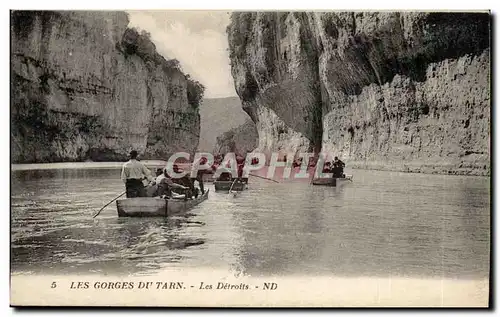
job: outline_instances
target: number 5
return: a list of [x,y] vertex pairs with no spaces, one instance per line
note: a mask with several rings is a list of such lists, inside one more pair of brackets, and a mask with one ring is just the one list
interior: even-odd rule
[[56,288],[57,284],[56,286],[56,282],[52,282],[51,287],[52,288]]

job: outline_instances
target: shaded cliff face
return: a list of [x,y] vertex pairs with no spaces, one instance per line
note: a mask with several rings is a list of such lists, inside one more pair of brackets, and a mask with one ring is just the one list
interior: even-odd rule
[[123,12],[47,11],[14,11],[11,17],[11,84],[12,92],[11,117],[12,161],[16,163],[93,160],[124,160],[131,149],[139,150],[143,158],[163,159],[178,150],[193,152],[198,145],[199,131],[199,119],[198,108],[202,92],[201,86],[180,71],[175,60],[168,61],[157,53],[154,45],[147,35],[128,28],[128,16]]
[[[484,13],[413,13],[386,12],[286,13],[268,12],[264,13],[234,13],[228,31],[231,53],[232,71],[237,91],[245,109],[257,124],[259,136],[259,150],[320,148],[323,152],[342,157],[353,167],[377,168],[394,170],[489,175],[490,91],[489,14]],[[266,36],[268,30],[275,30],[275,36]],[[283,96],[274,93],[282,90]]]
[[228,31],[232,74],[235,80],[236,90],[242,101],[243,108],[256,123],[259,133],[259,150],[264,151],[278,148],[288,151],[307,151],[318,150],[321,145],[321,99],[317,55],[317,48],[311,39],[312,33],[306,15],[298,15],[283,13],[234,13]]
[[200,140],[198,148],[198,151],[203,152],[212,152],[217,142],[217,138],[226,132],[243,124],[248,119],[248,115],[242,110],[242,106],[239,97],[227,97],[225,98],[205,98],[202,107],[200,107]]
[[244,123],[237,127],[233,128],[217,137],[216,144],[212,153],[224,155],[228,153],[235,153],[244,156],[248,153],[253,151],[257,147],[258,143],[258,136],[257,129],[255,124],[251,119],[247,119]]

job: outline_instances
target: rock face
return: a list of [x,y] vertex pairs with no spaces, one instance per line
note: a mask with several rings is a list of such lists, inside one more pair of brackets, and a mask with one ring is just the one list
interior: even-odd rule
[[212,152],[216,146],[217,138],[226,132],[243,124],[248,119],[248,115],[242,110],[241,101],[236,95],[235,97],[217,98],[206,98],[203,100],[203,104],[200,108],[200,139],[198,149],[201,152]]
[[156,52],[155,46],[144,32],[140,34],[134,29],[127,28],[128,16],[124,12],[46,11],[14,11],[11,16],[11,89],[12,93],[11,114],[11,159],[16,163],[95,160],[123,160],[132,148],[142,153],[142,158],[165,159],[172,153],[180,150],[192,152],[197,148],[199,136],[199,118],[198,107],[203,94],[203,87],[180,70],[176,60],[167,60]]
[[258,151],[319,151],[341,157],[351,167],[357,167],[419,172],[490,175],[490,17],[488,13],[332,12],[239,12],[233,13],[228,30],[232,71],[237,91],[245,110],[256,123],[259,136]]
[[257,146],[258,135],[257,130],[255,123],[252,120],[248,119],[243,124],[224,133],[218,137],[213,153],[218,154],[224,155],[230,152],[245,156],[247,152],[252,152]]

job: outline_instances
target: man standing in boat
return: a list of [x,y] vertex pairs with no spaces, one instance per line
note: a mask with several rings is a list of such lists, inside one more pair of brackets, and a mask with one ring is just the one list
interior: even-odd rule
[[237,163],[237,170],[238,174],[237,178],[242,181],[246,183],[248,183],[248,179],[243,179],[243,171],[245,162],[245,158],[239,155],[238,155],[236,159]]
[[[196,174],[192,174],[190,179],[194,187],[194,182],[197,180],[201,191],[202,196],[205,192],[204,189],[203,176],[204,172],[205,174],[205,169],[200,169],[200,167],[205,165],[206,164],[208,160],[207,158],[203,156],[200,159],[193,163],[192,168],[193,171],[196,171]],[[197,194],[195,190],[195,197],[197,197]]]
[[344,172],[345,163],[342,161],[337,158],[339,157],[335,157],[334,159],[333,168],[333,177],[336,178],[340,178],[345,177]]
[[144,186],[143,181],[145,178],[152,182],[153,178],[151,172],[147,167],[137,160],[138,153],[135,149],[130,152],[130,160],[123,164],[121,175],[121,178],[125,184],[126,190],[126,198],[141,197],[145,197],[146,195]]

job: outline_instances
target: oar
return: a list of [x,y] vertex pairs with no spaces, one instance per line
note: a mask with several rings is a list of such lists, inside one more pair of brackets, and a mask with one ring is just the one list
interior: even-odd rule
[[257,175],[251,174],[248,175],[252,176],[268,180],[272,181],[276,183],[280,183],[279,182],[273,179],[268,178]]
[[316,172],[316,166],[314,169],[314,172],[311,178],[309,185],[313,185],[312,184],[315,178]]
[[109,202],[100,209],[93,217],[94,218],[98,215],[99,215],[102,210],[114,201],[125,194],[127,192],[125,191],[118,196]]
[[[314,179],[314,175],[316,174],[316,170],[314,170],[314,174],[312,176],[310,182],[309,180],[309,185],[312,185],[312,183]],[[307,170],[306,171],[307,173]]]
[[229,190],[228,194],[230,194],[234,184],[235,184],[235,183],[237,179],[238,178],[235,178]]

